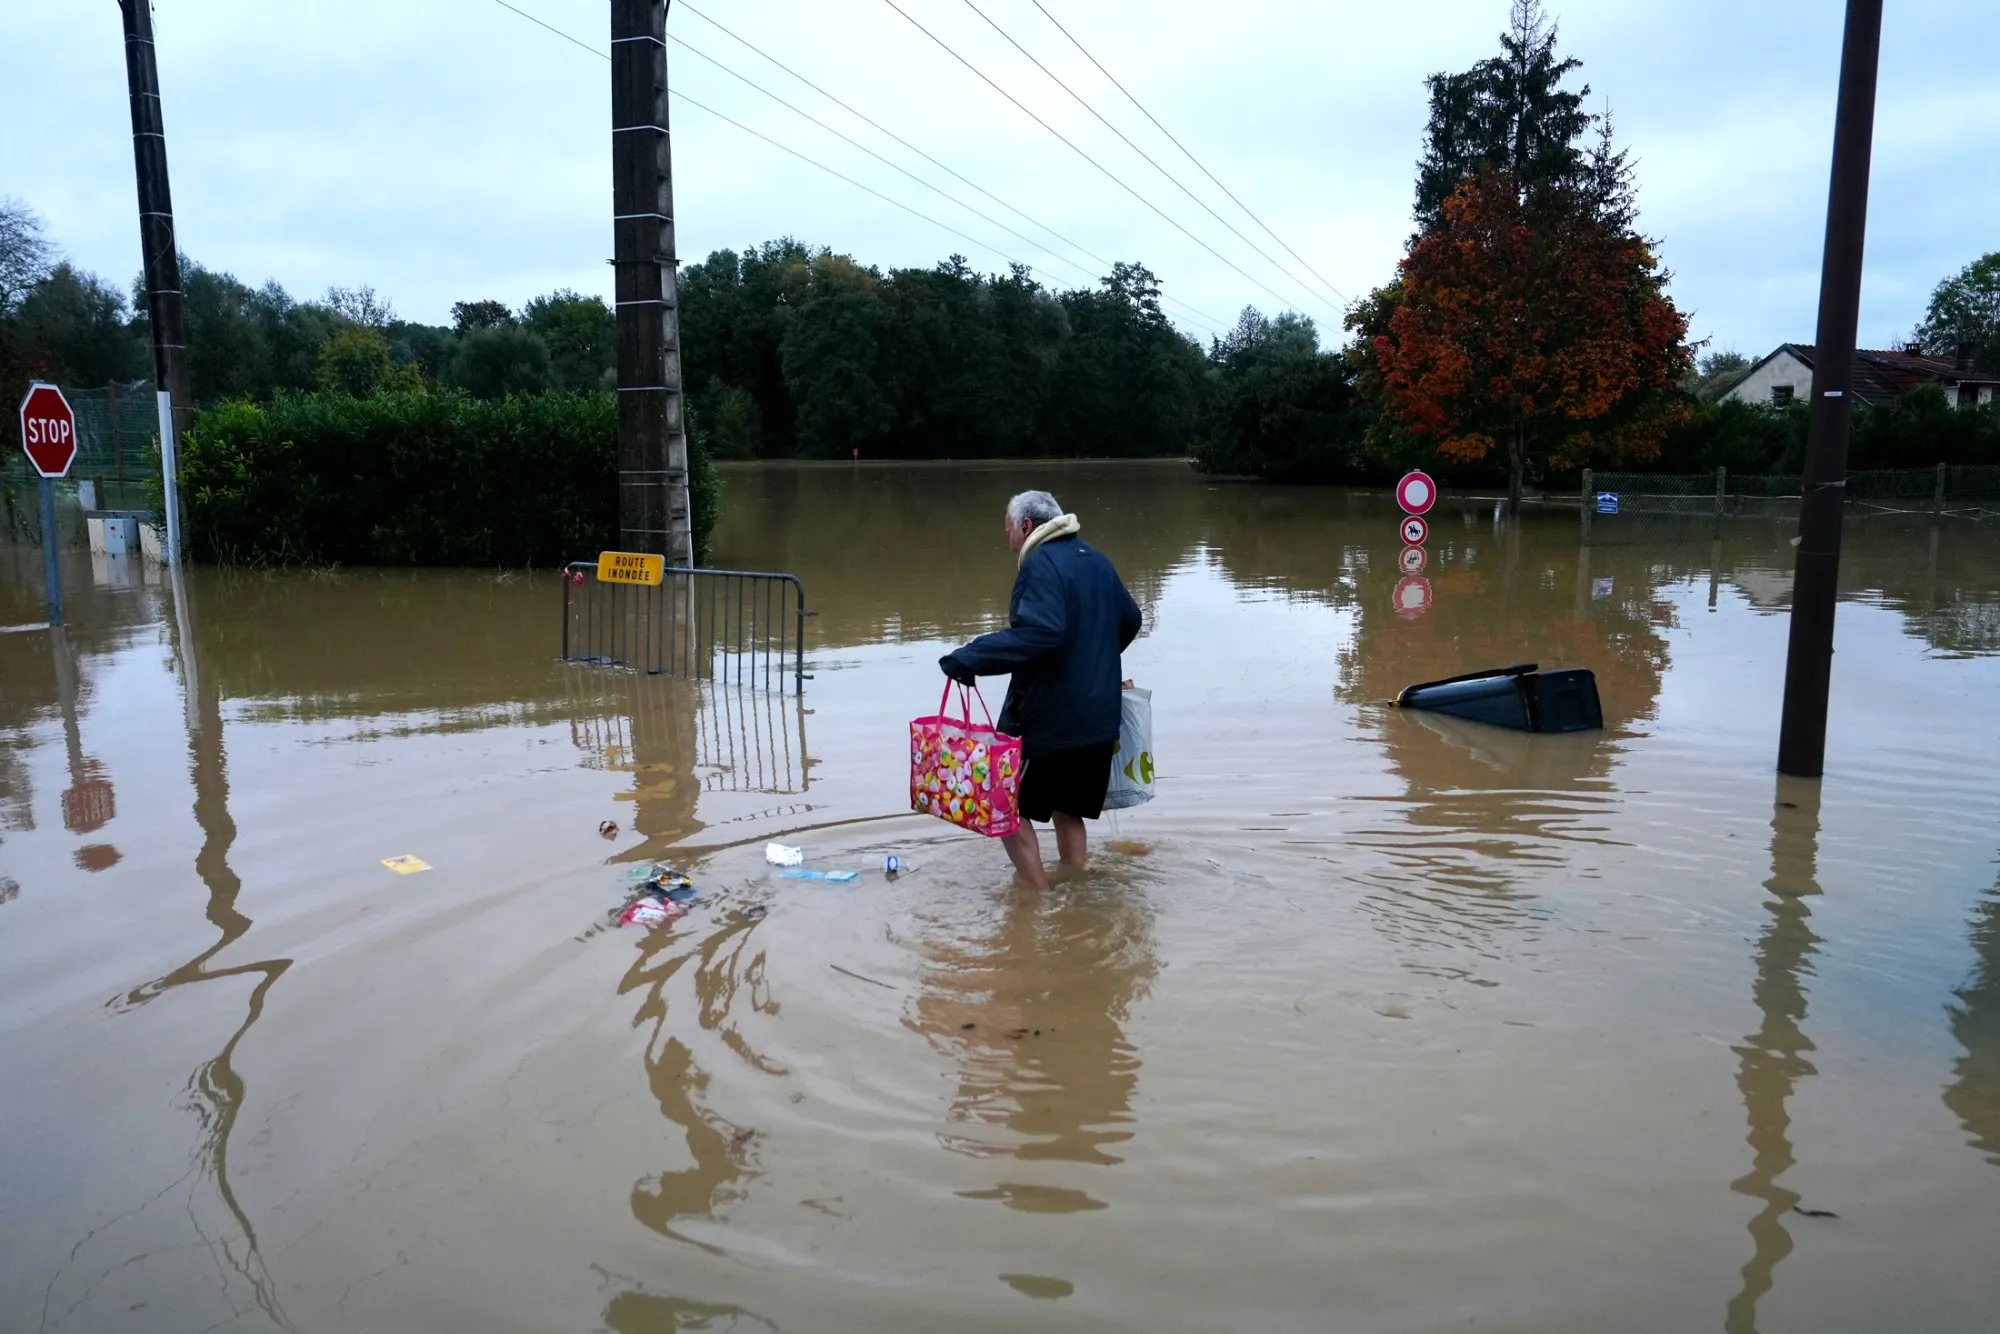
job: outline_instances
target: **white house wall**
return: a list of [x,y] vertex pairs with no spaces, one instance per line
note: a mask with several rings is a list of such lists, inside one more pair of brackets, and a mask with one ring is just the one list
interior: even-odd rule
[[1811,368],[1789,352],[1781,352],[1760,365],[1722,397],[1726,399],[1758,404],[1772,403],[1772,389],[1782,385],[1791,385],[1795,399],[1804,402],[1809,398],[1812,376]]

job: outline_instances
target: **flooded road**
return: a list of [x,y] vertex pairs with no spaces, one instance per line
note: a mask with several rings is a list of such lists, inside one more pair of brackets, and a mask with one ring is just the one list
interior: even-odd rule
[[[717,564],[799,573],[814,607],[804,700],[560,665],[555,574],[191,571],[178,590],[155,574],[73,561],[67,634],[40,630],[39,554],[0,548],[0,628],[0,682],[0,1328],[11,1330],[1380,1330],[1988,1330],[2000,1283],[2000,530],[1888,517],[1850,525],[1825,784],[1772,775],[1792,557],[1783,526],[1733,523],[1725,538],[1578,547],[1573,519],[1497,524],[1489,503],[1439,506],[1422,587],[1404,585],[1387,497],[1200,483],[1174,464],[732,470]],[[1154,690],[1159,799],[1101,824],[1094,867],[1044,899],[1013,887],[997,847],[906,811],[906,720],[935,706],[943,649],[1003,620],[1012,570],[997,516],[1007,494],[1049,487],[1120,567],[1147,615],[1126,670]],[[1608,726],[1603,734],[1530,738],[1382,707],[1403,684],[1523,660],[1596,671]],[[634,867],[685,864],[712,899],[668,932],[605,929]],[[853,885],[777,879],[760,849],[780,836]]]

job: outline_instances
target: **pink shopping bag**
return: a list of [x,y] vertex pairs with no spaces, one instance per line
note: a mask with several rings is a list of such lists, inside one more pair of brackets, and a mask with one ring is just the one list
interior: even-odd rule
[[947,681],[937,714],[911,721],[911,801],[913,810],[935,816],[988,837],[1003,837],[1019,828],[1019,786],[1024,764],[1021,740],[997,732],[982,696],[978,697],[987,720],[982,726],[970,720],[970,703],[977,690],[960,687],[961,718],[945,713],[953,683]]

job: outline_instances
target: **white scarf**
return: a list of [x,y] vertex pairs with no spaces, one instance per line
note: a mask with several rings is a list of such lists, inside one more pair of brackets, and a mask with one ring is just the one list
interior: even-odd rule
[[1072,514],[1064,514],[1040,525],[1025,540],[1020,551],[1017,568],[1024,564],[1029,555],[1040,545],[1055,538],[1071,536],[1080,532],[1080,521]]

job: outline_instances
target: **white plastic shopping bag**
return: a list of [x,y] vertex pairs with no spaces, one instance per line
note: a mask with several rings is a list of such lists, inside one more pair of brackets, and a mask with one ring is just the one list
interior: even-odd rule
[[1150,689],[1128,688],[1122,692],[1120,737],[1112,761],[1112,773],[1103,809],[1116,810],[1137,806],[1153,799],[1154,765],[1151,704]]

